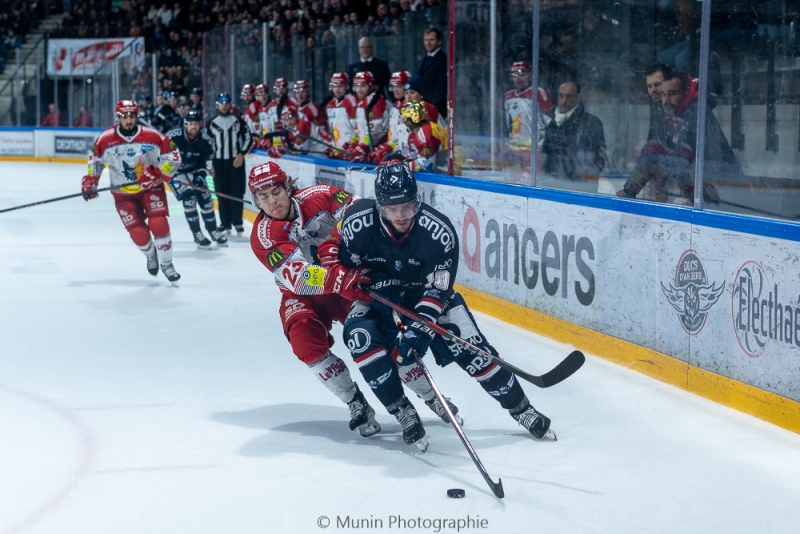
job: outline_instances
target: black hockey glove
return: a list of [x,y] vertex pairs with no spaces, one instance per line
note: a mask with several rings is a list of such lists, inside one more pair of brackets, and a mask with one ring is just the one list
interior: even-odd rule
[[423,357],[435,335],[433,331],[425,325],[415,321],[407,325],[404,333],[400,341],[398,363],[402,363],[406,358],[413,362],[413,356],[412,352],[416,352],[419,357]]
[[169,181],[169,185],[178,200],[181,201],[185,200],[191,193],[190,187],[185,183],[177,179],[173,179]]
[[206,178],[208,175],[208,171],[204,170],[197,170],[193,172],[192,185],[195,187],[202,188],[204,189],[208,187],[207,185]]

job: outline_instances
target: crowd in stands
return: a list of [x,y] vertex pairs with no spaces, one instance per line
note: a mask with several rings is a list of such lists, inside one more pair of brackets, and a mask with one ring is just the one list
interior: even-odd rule
[[3,1],[0,5],[0,75],[4,72],[6,60],[6,52],[19,48],[30,32],[38,28],[44,15],[44,4],[38,0],[30,1]]

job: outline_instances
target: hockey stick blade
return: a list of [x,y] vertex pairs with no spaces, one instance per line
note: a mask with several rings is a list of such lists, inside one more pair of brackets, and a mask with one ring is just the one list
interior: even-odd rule
[[434,332],[485,359],[529,382],[541,388],[547,388],[559,383],[573,374],[582,367],[585,361],[585,357],[581,351],[576,350],[571,353],[555,367],[541,376],[531,374],[491,354],[451,333],[439,325],[431,322],[419,315],[387,299],[371,289],[366,288],[367,292],[374,298],[402,315],[427,326]]

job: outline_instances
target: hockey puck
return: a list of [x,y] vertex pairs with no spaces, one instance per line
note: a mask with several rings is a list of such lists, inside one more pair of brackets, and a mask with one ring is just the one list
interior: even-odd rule
[[448,489],[447,492],[447,496],[451,498],[461,498],[465,497],[465,490],[461,489]]

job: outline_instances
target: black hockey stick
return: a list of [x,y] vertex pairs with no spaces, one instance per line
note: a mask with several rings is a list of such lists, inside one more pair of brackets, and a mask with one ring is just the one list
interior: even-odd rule
[[[81,193],[77,193],[31,203],[0,210],[0,213],[3,213],[21,209],[64,200],[79,197],[85,195],[82,191]],[[96,193],[114,190],[130,185],[137,185],[134,181],[129,183],[126,183],[115,186],[108,187],[92,190]]]
[[431,322],[419,315],[387,299],[371,289],[366,288],[367,292],[378,301],[405,316],[426,326],[436,333],[467,350],[489,361],[527,381],[541,388],[548,388],[564,380],[576,372],[585,363],[585,357],[581,351],[575,350],[571,353],[555,367],[546,373],[539,376],[530,374],[466,341],[448,331],[439,325]]
[[352,154],[348,151],[342,148],[338,147],[323,140],[306,134],[298,131],[293,128],[289,128],[288,131],[297,135],[304,137],[304,138],[318,143],[326,147],[331,149],[342,153],[349,158]]
[[[504,492],[501,478],[496,484],[491,478],[465,434],[463,430],[458,423],[444,396],[439,389],[427,367],[418,355],[416,351],[413,352],[415,360],[422,370],[436,397],[440,403],[448,417],[449,421],[456,432],[471,458],[495,496],[500,499],[504,498]],[[405,328],[396,311],[393,314],[396,322],[401,332],[405,332]]]

